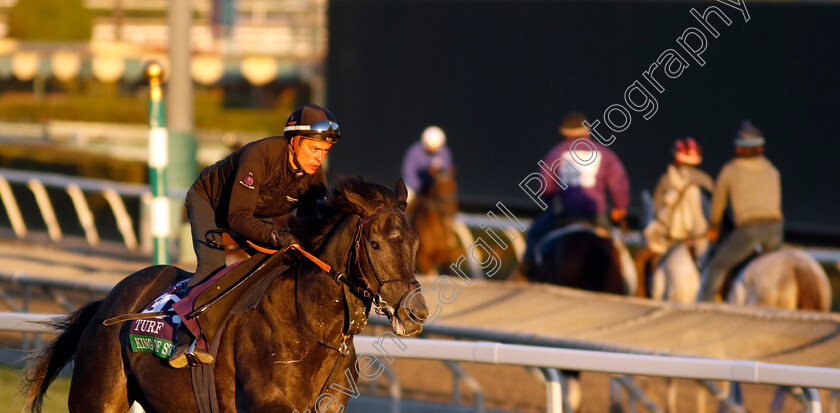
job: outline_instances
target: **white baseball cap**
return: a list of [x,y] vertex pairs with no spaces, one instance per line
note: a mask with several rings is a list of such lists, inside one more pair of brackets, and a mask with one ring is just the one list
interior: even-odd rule
[[446,135],[440,127],[436,126],[429,126],[423,131],[421,139],[423,146],[428,150],[434,151],[438,149],[446,143]]

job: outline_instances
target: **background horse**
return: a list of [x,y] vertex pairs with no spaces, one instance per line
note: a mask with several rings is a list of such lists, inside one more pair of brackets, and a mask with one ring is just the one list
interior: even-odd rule
[[457,186],[453,172],[433,172],[431,181],[423,187],[409,208],[409,219],[412,229],[418,234],[420,242],[417,254],[417,268],[420,273],[431,274],[445,268],[463,253],[463,248],[458,241],[453,226],[455,215],[458,211],[457,196]]
[[[750,261],[738,271],[728,290],[721,293],[729,303],[794,310],[831,311],[831,289],[826,273],[816,260],[800,249],[786,246],[778,250],[761,255]],[[689,250],[686,243],[680,243],[670,250],[660,264],[654,274],[651,290],[653,298],[686,303],[695,302],[700,286],[701,277],[695,260]],[[780,389],[775,395],[771,408],[773,412],[781,411],[784,404],[784,392]],[[669,406],[676,406],[676,386],[669,380]],[[739,386],[736,382],[733,391],[735,395],[740,394]],[[698,406],[702,401],[703,395],[698,389]]]
[[727,297],[728,302],[744,305],[820,311],[831,311],[831,290],[828,278],[824,270],[814,258],[798,248],[786,246],[778,250],[760,256],[745,267],[734,280]]
[[[735,304],[798,310],[830,311],[831,303],[831,292],[829,280],[824,270],[815,259],[800,249],[784,245],[781,249],[760,255],[750,261],[735,274],[731,286],[720,293],[727,301]],[[661,263],[654,275],[651,297],[681,302],[694,302],[699,290],[701,278],[697,264],[684,244],[679,244],[672,249]]]
[[[270,273],[266,277],[275,277],[255,309],[231,316],[221,335],[215,365],[215,390],[221,412],[250,411],[288,412],[312,409],[320,395],[329,391],[334,403],[346,403],[358,377],[351,335],[359,332],[366,322],[371,303],[348,292],[325,272],[307,261],[292,271]],[[38,412],[48,386],[64,365],[76,358],[69,396],[69,412],[125,412],[135,400],[147,411],[178,412],[198,412],[196,398],[193,394],[190,369],[169,368],[166,360],[147,353],[130,352],[126,339],[130,323],[104,326],[102,320],[118,315],[136,312],[175,282],[191,275],[172,266],[153,266],[130,275],[118,284],[103,301],[87,304],[58,325],[62,332],[35,360],[28,373],[27,409]],[[342,179],[333,190],[329,210],[324,210],[320,219],[295,219],[289,223],[297,237],[321,259],[359,283],[368,283],[370,290],[399,310],[388,312],[394,332],[407,335],[419,333],[422,328],[418,321],[426,318],[428,311],[414,276],[414,259],[418,242],[403,214],[407,192],[401,180],[394,190],[358,178]],[[339,386],[348,392],[334,390]]]
[[525,274],[531,282],[543,282],[580,289],[624,295],[630,291],[622,274],[619,254],[605,231],[585,222],[577,222],[553,230],[535,246],[536,264],[531,274]]
[[[620,255],[607,231],[585,221],[578,221],[561,227],[550,232],[534,246],[536,262],[530,273],[523,274],[530,282],[541,282],[598,292],[626,295],[631,291],[622,272]],[[566,382],[564,389],[564,411],[578,411],[582,402],[579,378],[579,372],[563,371]]]
[[664,204],[660,211],[654,211],[652,202],[645,203],[649,214],[653,219],[645,228],[644,233],[648,245],[637,257],[637,265],[641,297],[646,290],[650,297],[655,299],[687,303],[695,301],[696,292],[699,287],[699,274],[695,262],[704,257],[708,247],[706,235],[708,228],[708,199],[698,185],[691,183],[680,175],[675,168],[669,167],[668,174],[674,188],[664,196]]

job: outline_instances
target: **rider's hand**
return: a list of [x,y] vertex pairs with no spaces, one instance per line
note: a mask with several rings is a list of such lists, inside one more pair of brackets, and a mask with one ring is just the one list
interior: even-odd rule
[[614,222],[618,222],[622,220],[622,219],[626,217],[626,209],[622,208],[612,208],[611,213],[611,218]]
[[278,248],[278,249],[282,250],[293,244],[300,244],[300,242],[291,232],[278,228],[274,228],[270,235],[270,239],[269,243],[273,246]]
[[707,232],[707,238],[712,242],[717,242],[719,237],[719,232],[717,228],[710,228]]

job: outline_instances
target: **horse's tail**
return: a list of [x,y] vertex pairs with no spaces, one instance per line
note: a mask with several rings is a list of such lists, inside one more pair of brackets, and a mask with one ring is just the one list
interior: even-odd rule
[[41,412],[44,397],[50,384],[58,375],[64,366],[74,358],[79,341],[87,325],[94,316],[102,301],[97,301],[88,304],[65,317],[53,319],[44,323],[60,331],[60,335],[51,343],[45,347],[39,352],[26,358],[32,363],[27,369],[22,386],[22,393],[26,394],[26,402],[22,413],[27,411],[35,413]]

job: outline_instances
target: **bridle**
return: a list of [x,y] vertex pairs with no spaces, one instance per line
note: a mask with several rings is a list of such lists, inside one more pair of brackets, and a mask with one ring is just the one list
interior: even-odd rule
[[[367,217],[360,217],[353,238],[353,249],[348,255],[346,262],[347,273],[354,267],[358,272],[359,278],[351,278],[316,257],[296,244],[292,245],[287,248],[295,249],[332,277],[338,283],[346,285],[351,292],[364,301],[370,302],[377,314],[387,316],[390,320],[395,314],[395,308],[383,298],[378,291],[386,284],[400,282],[419,287],[419,283],[413,276],[384,280],[378,274],[373,266],[368,246],[370,242],[366,230],[367,225],[380,216],[395,215],[405,216],[405,212],[398,208],[376,211]],[[373,274],[372,279],[376,281],[379,287],[376,291],[368,281],[372,278],[366,275],[360,260],[362,249]]]
[[[295,249],[305,257],[331,276],[337,283],[342,284],[353,294],[362,300],[366,307],[369,302],[378,315],[385,315],[390,321],[397,313],[393,306],[384,299],[377,290],[373,289],[363,268],[360,261],[361,251],[364,245],[365,256],[380,290],[386,283],[403,282],[420,288],[419,282],[412,276],[401,278],[385,280],[381,279],[372,264],[367,246],[370,242],[365,232],[366,226],[376,218],[388,215],[405,215],[404,211],[398,208],[385,210],[380,210],[366,217],[360,217],[353,238],[353,250],[348,253],[346,267],[348,274],[351,269],[351,263],[358,271],[358,279],[351,278],[321,260],[296,244],[290,246],[285,249]],[[337,347],[329,344],[322,340],[311,331],[307,331],[321,344],[327,347],[338,351],[341,355],[346,356],[349,351],[348,340],[351,335],[346,331],[342,333],[342,343]],[[297,290],[294,294],[297,308]],[[300,318],[300,311],[296,308],[296,312]]]
[[[394,314],[394,308],[376,291],[371,287],[370,282],[371,277],[366,275],[360,260],[362,249],[373,275],[372,279],[376,281],[379,286],[378,291],[387,284],[400,282],[419,287],[419,283],[413,276],[384,280],[379,275],[373,265],[373,262],[370,257],[370,248],[369,231],[365,231],[366,225],[370,223],[375,219],[381,216],[394,215],[400,215],[405,216],[404,211],[398,208],[382,210],[376,212],[366,217],[361,218],[357,223],[357,228],[355,233],[353,242],[354,248],[353,258],[355,268],[359,271],[359,279],[363,285],[363,291],[369,295],[362,294],[362,296],[370,299],[377,314],[382,315],[386,315],[390,319]],[[348,273],[351,267],[349,266],[350,256],[348,256]]]

